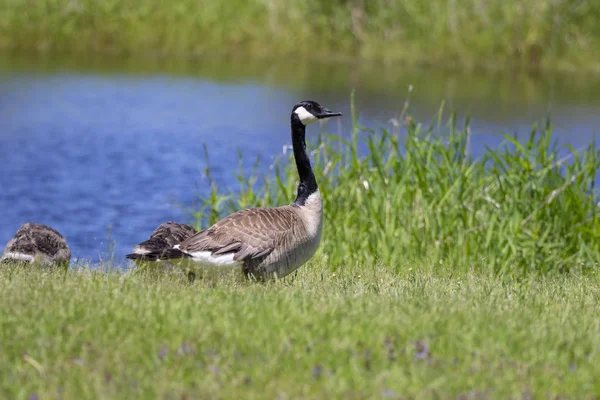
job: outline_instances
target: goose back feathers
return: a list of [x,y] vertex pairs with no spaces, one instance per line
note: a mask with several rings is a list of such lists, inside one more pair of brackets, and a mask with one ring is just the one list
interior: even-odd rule
[[139,244],[133,249],[133,253],[142,255],[154,252],[162,252],[175,246],[198,232],[189,225],[172,222],[167,222],[160,225],[151,235],[149,239]]
[[70,250],[64,237],[57,231],[49,226],[33,223],[26,223],[19,228],[15,235],[8,243],[0,260],[3,263],[28,263],[39,262],[40,264],[47,265],[69,263],[71,255]]

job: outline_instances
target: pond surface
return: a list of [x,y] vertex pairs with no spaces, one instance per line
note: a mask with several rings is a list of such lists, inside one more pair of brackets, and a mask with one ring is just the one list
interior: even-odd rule
[[[109,258],[112,253],[119,261],[137,243],[145,239],[162,221],[191,222],[190,210],[198,206],[198,196],[208,192],[209,185],[205,175],[204,142],[208,146],[211,175],[223,192],[235,190],[239,151],[244,154],[244,168],[250,168],[257,156],[261,155],[263,171],[290,141],[289,112],[298,100],[314,99],[345,116],[325,129],[334,133],[350,131],[350,91],[356,88],[356,100],[363,124],[374,127],[384,125],[402,109],[410,84],[413,88],[410,99],[412,115],[424,122],[430,121],[444,100],[446,109],[472,115],[472,153],[481,153],[485,145],[494,146],[502,142],[502,133],[528,134],[532,125],[550,115],[558,141],[581,148],[594,138],[600,125],[600,77],[571,75],[527,75],[507,73],[467,73],[357,65],[292,64],[241,60],[211,60],[207,62],[161,64],[104,60],[4,60],[0,62],[0,153],[2,157],[0,207],[0,246],[7,242],[23,222],[32,221],[53,226],[67,237],[74,258],[96,261]],[[311,127],[307,136],[309,140],[319,128]]]

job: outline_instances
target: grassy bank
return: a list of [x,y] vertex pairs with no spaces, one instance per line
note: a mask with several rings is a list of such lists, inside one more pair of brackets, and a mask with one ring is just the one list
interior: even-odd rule
[[125,275],[72,269],[67,275],[23,270],[0,270],[0,397],[13,399],[80,398],[351,398],[591,398],[600,391],[598,380],[600,351],[599,286],[598,276],[576,277],[559,276],[521,280],[494,278],[480,273],[450,277],[450,273],[432,273],[430,266],[413,265],[414,271],[392,276],[388,269],[371,266],[344,269],[332,274],[322,257],[310,263],[292,280],[267,284],[195,283],[190,285],[176,276]]
[[[474,159],[470,154],[471,129],[441,115],[430,128],[414,123],[406,111],[386,129],[376,133],[361,127],[353,109],[354,129],[348,134],[310,136],[315,171],[325,202],[323,244],[315,257],[296,274],[278,282],[197,281],[191,284],[180,274],[157,271],[120,272],[78,268],[53,273],[32,268],[1,268],[0,280],[0,398],[21,399],[184,398],[455,398],[592,398],[600,392],[600,305],[600,250],[596,179],[600,160],[594,145],[578,150],[554,146],[549,125],[533,130],[529,140],[506,139],[506,145]],[[215,187],[196,216],[204,225],[237,208],[288,203],[293,198],[297,176],[291,159],[278,160],[265,180],[248,171],[239,173],[240,190],[229,198]]]
[[541,0],[531,1],[435,0],[426,3],[414,0],[372,0],[334,1],[310,0],[291,3],[278,0],[223,1],[213,0],[202,1],[182,0],[174,4],[153,0],[139,0],[126,2],[89,0],[45,0],[32,3],[22,0],[3,0],[0,4],[0,49],[15,51],[67,52],[88,54],[92,52],[194,58],[211,57],[213,53],[279,57],[313,57],[331,59],[361,59],[433,64],[449,66],[481,66],[494,67],[512,65],[537,68],[600,70],[600,36],[600,7],[594,2],[580,2]]

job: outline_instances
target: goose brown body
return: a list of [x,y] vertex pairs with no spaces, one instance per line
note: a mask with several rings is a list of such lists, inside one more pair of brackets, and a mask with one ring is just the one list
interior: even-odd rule
[[64,237],[57,231],[49,226],[33,223],[25,223],[19,229],[15,235],[7,244],[0,262],[5,263],[29,263],[38,262],[46,266],[68,263],[71,257],[70,250]]
[[230,255],[230,259],[223,257],[223,261],[232,266],[236,264],[247,274],[259,278],[282,277],[288,274],[307,261],[318,248],[321,236],[323,215],[320,194],[317,190],[304,205],[289,205],[271,208],[253,208],[240,211],[232,214],[181,243],[178,247],[179,250],[191,256],[191,260],[201,257],[203,253],[213,258]]

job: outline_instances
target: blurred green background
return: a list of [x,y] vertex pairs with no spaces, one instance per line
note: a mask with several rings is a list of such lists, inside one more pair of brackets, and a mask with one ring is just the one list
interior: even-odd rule
[[321,59],[367,59],[385,62],[398,61],[414,64],[430,64],[451,67],[476,67],[499,68],[508,65],[525,68],[600,70],[600,1],[548,0],[312,0],[297,1],[275,0],[182,0],[175,2],[152,0],[119,1],[115,0],[2,0],[0,7],[0,50],[12,52],[108,53],[121,55],[172,56],[191,58],[209,57],[214,54],[243,53],[258,57],[309,57]]

